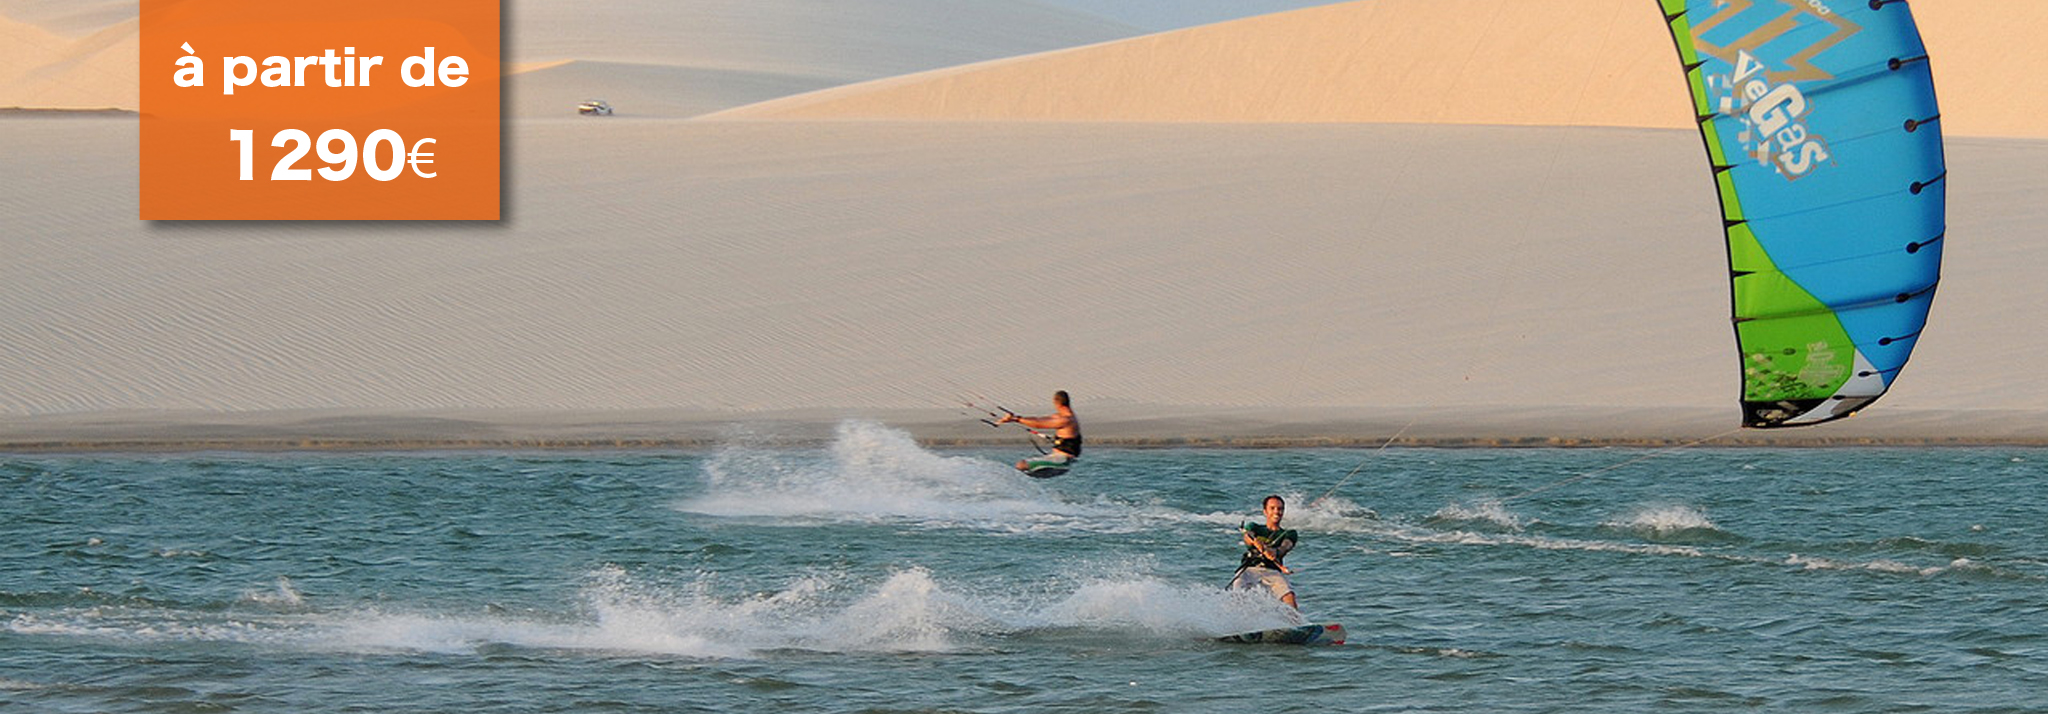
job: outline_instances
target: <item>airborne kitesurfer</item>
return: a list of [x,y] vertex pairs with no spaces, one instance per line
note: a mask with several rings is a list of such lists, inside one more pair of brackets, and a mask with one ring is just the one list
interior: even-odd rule
[[1053,394],[1054,413],[1043,416],[1020,416],[1008,413],[997,420],[997,424],[1015,422],[1032,429],[1053,429],[1054,435],[1049,453],[1036,457],[1020,460],[1014,468],[1027,474],[1047,469],[1058,469],[1062,472],[1078,459],[1082,450],[1082,436],[1079,423],[1071,407],[1069,394],[1061,389]]

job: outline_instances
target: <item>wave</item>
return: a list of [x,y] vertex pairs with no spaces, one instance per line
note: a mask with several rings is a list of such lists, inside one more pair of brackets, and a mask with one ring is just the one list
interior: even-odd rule
[[1644,506],[1624,518],[1602,522],[1601,528],[1657,542],[1703,543],[1741,541],[1741,537],[1722,529],[1699,510],[1683,505]]
[[1786,565],[1810,571],[1856,571],[1895,575],[1907,575],[1925,578],[1954,577],[1970,580],[2036,582],[2048,581],[2048,576],[1966,558],[1957,558],[1941,565],[1916,565],[1892,559],[1882,558],[1866,561],[1843,560],[1796,554],[1787,555],[1781,562]]
[[[1073,476],[1049,481],[1024,478],[1007,463],[982,458],[935,453],[918,445],[906,431],[855,419],[838,424],[833,439],[822,448],[793,448],[764,439],[741,437],[719,448],[702,467],[703,491],[671,504],[678,511],[709,516],[766,519],[795,524],[834,522],[911,524],[930,528],[969,527],[995,533],[1031,534],[1079,531],[1116,534],[1142,532],[1172,523],[1207,522],[1235,526],[1246,514],[1196,514],[1158,503],[1156,497],[1102,492]],[[1364,510],[1341,499],[1328,499],[1321,510],[1311,509],[1301,514],[1312,524],[1319,518],[1346,518],[1341,513]]]
[[[1696,546],[1680,545],[1632,543],[1602,540],[1567,538],[1509,533],[1492,533],[1464,530],[1441,530],[1433,528],[1396,527],[1384,531],[1381,536],[1405,543],[1492,546],[1513,546],[1544,550],[1563,550],[1597,552],[1608,552],[1689,557],[1729,557],[1711,553]],[[1432,525],[1441,525],[1442,521],[1432,521]]]
[[1089,506],[1061,501],[1042,485],[1019,476],[1009,466],[982,459],[935,454],[918,446],[908,433],[863,420],[838,424],[834,440],[823,450],[788,449],[742,441],[721,447],[704,466],[705,492],[675,505],[680,510],[708,515],[845,520],[914,519],[940,521],[1016,521],[1016,516],[1039,514],[1082,516],[1097,514]]
[[[1928,578],[1947,576],[1998,581],[2039,582],[2048,578],[2019,568],[2022,563],[1995,564],[1961,556],[1936,565],[1918,565],[1892,558],[1858,559],[1821,557],[1796,553],[1770,554],[1711,548],[1709,544],[1674,542],[1634,542],[1437,528],[1449,522],[1434,516],[1421,527],[1393,525],[1378,530],[1378,537],[1405,543],[1480,546],[1503,546],[1545,550],[1618,553],[1704,559],[1730,563],[1793,568],[1804,571],[1849,571]],[[1680,532],[1707,532],[1717,534],[1703,539],[1724,543],[1743,543],[1747,541],[1718,529],[1680,528]],[[1671,523],[1662,516],[1651,516],[1653,523]],[[1637,522],[1631,517],[1622,527],[1647,528],[1651,526],[1627,526]],[[1373,553],[1371,549],[1359,547],[1360,552]],[[1688,516],[1675,522],[1690,522]]]
[[305,597],[288,577],[280,576],[272,586],[244,591],[239,602],[276,610],[293,610],[305,607]]
[[[777,650],[836,652],[938,652],[991,649],[1016,638],[1057,637],[1146,641],[1189,640],[1288,624],[1291,610],[1269,598],[1176,583],[1145,575],[1085,578],[1027,589],[973,583],[973,577],[942,579],[927,568],[915,567],[887,573],[878,584],[851,572],[808,574],[773,592],[739,596],[722,595],[731,589],[720,574],[702,573],[680,587],[643,582],[614,567],[600,572],[587,592],[596,621],[589,640],[607,648],[723,657],[746,656]],[[688,640],[693,651],[681,652],[665,645]]]
[[1442,507],[1427,518],[1427,522],[1434,524],[1476,526],[1492,530],[1521,531],[1534,522],[1512,512],[1501,501],[1490,500],[1471,504],[1453,503]]
[[[1334,496],[1313,498],[1294,492],[1277,493],[1288,503],[1284,527],[1300,531],[1306,534],[1371,533],[1379,527],[1380,514],[1348,499]],[[1263,523],[1262,517],[1251,510],[1189,513],[1160,508],[1153,512],[1159,519],[1211,524],[1235,529],[1246,523]]]
[[356,609],[326,612],[199,612],[153,608],[90,607],[15,616],[3,628],[17,635],[79,638],[125,643],[224,643],[318,651],[471,654],[518,648],[717,659],[754,658],[782,650],[841,653],[918,653],[996,650],[1017,639],[1081,639],[1151,648],[1178,643],[1190,646],[1208,637],[1292,624],[1292,610],[1268,597],[1171,582],[1146,575],[1088,578],[1032,591],[977,582],[973,573],[944,579],[921,567],[878,574],[823,572],[799,577],[773,591],[755,592],[720,573],[699,573],[680,583],[637,577],[617,566],[594,572],[582,590],[582,607],[575,613],[516,612],[493,606],[476,615]]

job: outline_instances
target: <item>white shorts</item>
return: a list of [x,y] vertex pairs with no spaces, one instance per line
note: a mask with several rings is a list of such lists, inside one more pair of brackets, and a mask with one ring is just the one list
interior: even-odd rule
[[1264,567],[1251,567],[1243,570],[1234,578],[1230,585],[1231,589],[1254,589],[1261,587],[1268,589],[1277,597],[1283,597],[1294,592],[1290,582],[1284,573]]

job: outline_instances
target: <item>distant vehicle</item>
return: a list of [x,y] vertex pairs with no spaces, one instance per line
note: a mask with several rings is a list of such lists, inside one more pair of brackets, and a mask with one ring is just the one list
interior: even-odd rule
[[604,100],[596,99],[582,101],[578,106],[578,114],[589,116],[609,116],[613,114],[613,108]]

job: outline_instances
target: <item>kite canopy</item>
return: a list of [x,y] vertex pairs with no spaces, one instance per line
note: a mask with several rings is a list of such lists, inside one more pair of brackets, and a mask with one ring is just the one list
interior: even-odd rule
[[1733,318],[1742,365],[1744,426],[1765,427],[1816,424],[1848,416],[1884,394],[1902,369],[1924,328],[1938,280],[1945,225],[1945,174],[1941,130],[1928,58],[1905,0],[1659,0],[1686,72],[1721,202],[1731,274]]

